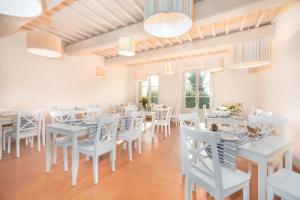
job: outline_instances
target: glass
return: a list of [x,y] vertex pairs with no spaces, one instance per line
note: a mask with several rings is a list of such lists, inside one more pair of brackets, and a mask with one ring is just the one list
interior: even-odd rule
[[206,108],[209,109],[210,109],[210,97],[208,96],[202,96],[200,97],[199,98],[199,108],[203,108],[204,105],[206,105]]
[[152,75],[150,76],[151,82],[151,87],[155,86],[158,87],[159,85],[159,76],[157,75]]
[[195,99],[195,97],[186,97],[185,100],[185,107],[188,108],[194,108],[196,104]]
[[146,97],[148,96],[148,87],[142,87],[142,91],[141,96]]
[[199,81],[200,79],[199,86],[199,92],[200,96],[206,96],[210,95],[210,73],[206,72],[201,72],[199,75]]

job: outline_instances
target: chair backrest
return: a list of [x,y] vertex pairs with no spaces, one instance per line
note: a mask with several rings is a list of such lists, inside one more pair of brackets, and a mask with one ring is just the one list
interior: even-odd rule
[[[217,143],[219,143],[221,139],[219,134],[215,134],[215,133],[203,130],[197,129],[192,129],[186,126],[180,126],[181,137],[183,141],[184,156],[185,172],[186,174],[191,173],[191,170],[195,171],[203,177],[206,177],[202,181],[204,182],[202,186],[209,191],[213,191],[216,195],[221,197],[223,189],[223,185],[221,172],[221,168],[219,163],[219,159],[217,147]],[[204,181],[212,181],[215,188],[207,188],[209,184]],[[211,153],[211,157],[208,157],[205,150],[209,147]]]
[[142,132],[142,130],[144,122],[145,117],[144,116],[144,112],[142,111],[135,111],[131,113],[131,115],[133,119],[133,127],[136,131],[141,132]]
[[138,107],[135,105],[129,105],[125,107],[125,113],[130,115],[132,111],[133,112],[138,110]]
[[192,113],[190,114],[180,114],[179,117],[180,125],[187,126],[187,127],[191,127],[200,128],[200,122],[199,115],[196,113]]
[[[106,116],[105,116],[98,118],[97,122],[97,126],[96,133],[94,136],[93,144],[97,145],[95,146],[102,144],[100,143],[109,142],[116,143],[116,136],[119,119],[119,115],[117,113],[116,115]],[[90,131],[89,139],[93,138],[93,134],[92,136]]]
[[41,123],[43,115],[43,109],[36,109],[38,110],[28,111],[20,111],[17,113],[17,117],[16,124],[14,122],[14,126],[16,126],[16,130],[17,134],[21,134],[23,132],[35,130],[37,130],[40,132],[41,127]]
[[101,117],[101,116],[103,113],[103,109],[100,107],[90,107],[92,108],[88,108],[84,116],[84,120],[87,121],[91,121],[95,120],[100,117]]
[[75,115],[75,111],[73,110],[69,110],[71,111],[51,111],[50,114],[53,125],[55,123],[64,123],[74,121],[76,120]]

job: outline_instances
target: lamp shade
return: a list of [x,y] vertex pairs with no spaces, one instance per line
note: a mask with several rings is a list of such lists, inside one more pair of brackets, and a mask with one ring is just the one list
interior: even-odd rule
[[105,69],[103,67],[97,66],[96,69],[96,78],[103,79],[105,78]]
[[136,71],[138,72],[135,72],[133,79],[133,81],[146,81],[147,77],[146,78],[146,73],[145,73],[141,71]]
[[27,34],[27,51],[33,54],[45,57],[56,58],[61,57],[62,55],[62,42],[60,38],[54,35],[45,32],[35,31],[28,31]]
[[118,54],[124,56],[134,56],[135,54],[135,41],[132,39],[128,37],[120,37],[118,41]]
[[204,70],[208,72],[216,72],[223,71],[224,69],[224,58],[222,57],[210,57],[212,58],[207,58],[204,62]]
[[271,52],[271,41],[268,39],[261,39],[257,40],[250,40],[233,46],[230,57],[231,57],[231,59],[230,68],[235,69],[246,69],[260,67],[270,64]]
[[165,64],[165,73],[163,74],[168,75],[174,75],[175,73],[175,64],[172,62],[168,62],[170,63]]
[[42,6],[40,0],[1,0],[0,3],[0,14],[2,14],[17,17],[35,17],[41,15],[42,11]]
[[182,35],[188,31],[192,26],[192,20],[193,0],[146,0],[144,15],[144,30],[148,33],[154,36],[163,38],[174,37]]

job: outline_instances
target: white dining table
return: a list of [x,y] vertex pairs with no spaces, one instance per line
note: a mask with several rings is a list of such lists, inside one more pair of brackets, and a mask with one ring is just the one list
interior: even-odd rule
[[13,123],[13,119],[12,117],[8,117],[2,118],[1,116],[0,121],[0,160],[2,159],[3,147],[3,126],[5,125],[9,125]]
[[266,186],[268,161],[269,161],[276,156],[280,154],[285,154],[285,167],[291,170],[292,168],[292,155],[291,148],[292,142],[288,139],[279,136],[275,136],[271,135],[273,136],[268,136],[239,146],[237,155],[248,160],[256,162],[258,166],[258,200],[266,200]]
[[72,139],[72,164],[71,168],[72,180],[72,186],[76,186],[77,172],[78,168],[77,155],[77,138],[80,136],[88,134],[88,127],[59,123],[55,124],[52,124],[46,125],[46,172],[49,172],[51,167],[51,135],[55,134],[55,135],[59,134],[73,138]]
[[211,124],[215,123],[218,124],[226,124],[235,126],[240,125],[245,125],[247,123],[247,119],[236,119],[232,117],[206,117],[205,120],[205,127],[208,127],[210,123]]

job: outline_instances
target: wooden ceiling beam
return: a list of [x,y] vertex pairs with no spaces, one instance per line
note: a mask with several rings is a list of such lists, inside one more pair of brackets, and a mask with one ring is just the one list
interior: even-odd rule
[[[232,0],[228,1],[212,0],[207,1],[200,1],[195,4],[194,21],[194,25],[203,26],[218,22],[222,20],[237,17],[243,16],[250,13],[254,13],[260,10],[270,9],[289,4],[289,3],[299,1],[297,0]],[[66,46],[65,50],[66,54],[74,56],[93,52],[111,47],[116,45],[119,37],[129,35],[136,40],[141,40],[153,37],[145,32],[143,26],[143,21],[135,24],[123,27],[123,28],[93,37],[89,39],[85,40]]]
[[253,39],[263,38],[273,38],[275,29],[274,25],[267,25],[269,26],[258,27],[260,28],[250,30],[246,30],[241,32],[237,32],[226,35],[218,36],[213,38],[209,38],[185,43],[180,45],[176,45],[141,53],[137,53],[135,57],[118,57],[111,59],[105,59],[105,66],[122,66],[143,61],[146,62],[150,60],[157,59],[161,59],[165,57],[172,56],[181,56],[198,53],[201,53],[201,51],[206,51],[209,49],[218,49],[228,47],[233,44],[243,41],[245,37],[251,35]]

